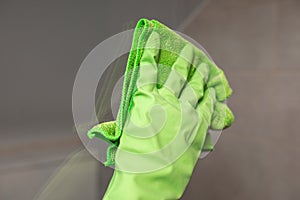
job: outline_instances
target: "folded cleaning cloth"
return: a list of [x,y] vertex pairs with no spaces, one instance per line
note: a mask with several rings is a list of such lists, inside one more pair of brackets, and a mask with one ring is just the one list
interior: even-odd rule
[[[118,146],[120,138],[122,134],[122,128],[124,125],[133,92],[136,90],[136,82],[139,69],[140,61],[147,39],[153,28],[160,34],[161,48],[160,56],[158,62],[162,67],[158,67],[158,87],[161,87],[169,75],[172,66],[178,57],[183,47],[189,42],[184,39],[166,26],[155,20],[140,19],[137,24],[135,30],[132,45],[127,64],[122,92],[122,97],[118,116],[116,121],[104,122],[93,127],[88,133],[89,138],[97,137],[109,143],[110,146],[107,150],[107,160],[105,163],[106,166],[113,165],[115,161],[115,153]],[[224,75],[223,71],[216,66],[201,50],[193,46],[196,53],[196,56],[192,63],[194,67],[201,63],[205,63],[209,66],[210,72],[207,87],[213,87],[217,90],[222,90],[221,95],[217,97],[218,102],[222,102],[231,95],[232,91]],[[211,129],[220,130],[229,126],[233,120],[233,115],[226,105],[222,103],[218,103],[218,108],[214,114],[211,126]],[[213,145],[209,134],[208,133],[205,142],[202,148],[202,151],[209,151],[213,150]],[[220,113],[226,113],[225,117],[224,114],[220,115]]]

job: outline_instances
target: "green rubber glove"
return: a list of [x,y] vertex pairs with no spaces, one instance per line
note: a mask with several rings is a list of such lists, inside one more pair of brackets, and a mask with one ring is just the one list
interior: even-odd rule
[[[224,114],[216,115],[223,110],[216,111],[216,105],[226,108],[222,102],[218,101],[218,97],[223,96],[223,90],[214,87],[213,81],[209,82],[210,70],[209,66],[205,62],[201,63],[193,69],[192,65],[195,55],[194,48],[188,43],[182,50],[180,55],[172,66],[172,70],[163,86],[159,88],[157,87],[158,67],[158,61],[160,54],[160,35],[153,30],[147,41],[143,54],[140,61],[140,68],[136,85],[136,91],[132,94],[131,102],[125,122],[122,135],[119,142],[119,147],[116,153],[116,169],[113,176],[104,198],[109,200],[120,199],[179,199],[183,193],[191,175],[205,141],[207,131],[212,121],[213,117],[221,122],[228,123],[227,125],[233,121],[233,115],[225,121],[221,119]],[[225,127],[222,123],[221,127]]]
[[[128,59],[122,93],[122,98],[118,115],[117,121],[105,122],[97,125],[88,132],[88,136],[91,138],[96,137],[108,142],[110,146],[107,150],[107,160],[104,164],[107,166],[115,164],[115,152],[118,146],[127,115],[128,109],[131,103],[133,93],[136,89],[136,78],[139,71],[138,65],[140,64],[141,56],[147,40],[152,29],[155,28],[160,35],[161,41],[161,50],[158,64],[163,66],[158,67],[158,89],[165,82],[168,77],[171,68],[184,46],[189,42],[184,39],[166,26],[155,20],[140,19],[136,26],[132,43],[132,47]],[[232,92],[222,70],[221,70],[201,51],[198,48],[194,47],[195,51],[193,66],[198,66],[202,62],[208,65],[209,71],[210,71],[207,85],[210,87],[214,87],[219,92],[218,101],[224,101]],[[232,115],[231,111],[227,108],[225,104],[221,103],[215,105],[218,115],[213,115],[212,123],[210,129],[219,130],[228,127],[231,123],[230,119]],[[208,133],[205,142],[201,151],[212,151],[214,146]]]
[[[199,157],[201,150],[211,150],[213,147],[207,131],[209,127],[213,129],[222,129],[231,125],[234,118],[232,113],[223,101],[231,94],[231,90],[222,71],[213,64],[203,53],[158,22],[141,19],[136,27],[142,29],[135,31],[132,50],[130,54],[126,71],[121,104],[117,122],[107,122],[96,126],[88,132],[90,138],[97,137],[106,141],[112,145],[108,150],[108,161],[106,165],[115,164],[116,170],[105,195],[104,199],[176,199],[180,198],[189,180],[195,165]],[[175,54],[165,50],[174,50]],[[135,46],[141,48],[136,50]]]

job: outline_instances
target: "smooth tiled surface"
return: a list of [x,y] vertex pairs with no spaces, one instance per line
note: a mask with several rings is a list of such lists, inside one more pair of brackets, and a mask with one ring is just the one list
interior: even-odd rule
[[184,30],[193,38],[200,42],[211,54],[215,61],[223,67],[234,69],[258,69],[262,66],[267,69],[270,68],[274,68],[274,54],[276,45],[277,15],[277,4],[273,1],[265,1],[255,2],[246,0],[238,1],[229,0],[231,1],[210,0],[201,11],[194,21]]
[[34,197],[38,190],[40,190],[45,183],[45,181],[54,173],[56,166],[57,168],[58,163],[55,165],[47,166],[47,165],[39,168],[35,168],[31,166],[30,169],[24,170],[20,169],[0,174],[0,199],[22,199],[31,199]]
[[40,192],[36,197],[36,199],[41,200],[49,200],[72,199],[100,199],[99,191],[102,189],[99,189],[99,184],[102,183],[99,179],[101,177],[98,172],[100,163],[91,157],[91,155],[85,150],[81,150],[72,154],[56,171],[56,172],[44,186]]
[[279,1],[278,5],[279,7],[278,30],[279,28],[278,41],[279,39],[278,46],[279,46],[278,50],[279,64],[284,69],[294,68],[292,69],[299,69],[300,45],[299,31],[300,29],[300,22],[299,18],[300,16],[299,12],[300,6],[300,1],[292,0],[286,0],[284,1]]
[[226,1],[211,0],[199,13],[192,23],[186,28],[186,32],[205,46],[216,61],[224,70],[234,91],[233,95],[229,100],[229,104],[236,116],[233,126],[223,132],[214,152],[207,158],[199,162],[188,188],[183,199],[202,199],[213,200],[217,199],[244,200],[261,199],[280,200],[284,199],[295,200],[300,198],[300,156],[300,138],[298,129],[300,109],[300,95],[299,91],[300,79],[299,52],[300,28],[299,24],[300,14],[300,5],[298,1],[250,1],[246,0],[240,1]]
[[[36,159],[31,161],[31,165],[25,165],[12,168],[4,170],[5,169],[0,170],[0,199],[35,199],[44,200],[79,199],[97,199],[99,196],[99,190],[97,189],[100,182],[97,170],[99,170],[99,163],[94,159],[85,151],[75,150],[71,155],[66,155],[59,160],[57,155],[55,160],[48,160],[44,162],[38,162]],[[53,157],[53,155],[49,152],[44,159],[49,159],[49,155]]]

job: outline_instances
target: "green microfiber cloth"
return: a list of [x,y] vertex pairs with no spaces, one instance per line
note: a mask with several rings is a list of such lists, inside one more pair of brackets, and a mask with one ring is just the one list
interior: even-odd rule
[[[191,42],[186,40],[170,29],[161,23],[155,20],[140,19],[137,24],[134,33],[131,50],[128,59],[122,91],[122,96],[118,116],[116,121],[106,122],[97,125],[88,132],[88,136],[91,138],[95,137],[95,136],[104,140],[111,144],[107,151],[107,160],[105,164],[106,166],[115,164],[114,163],[115,152],[119,144],[119,140],[122,134],[122,130],[127,114],[127,112],[130,108],[132,95],[136,89],[136,83],[139,70],[140,59],[143,54],[143,49],[150,34],[153,29],[160,35],[161,41],[161,52],[158,60],[158,64],[167,67],[158,67],[158,88],[164,84],[171,70],[171,67],[179,56],[179,54],[186,44]],[[193,45],[196,53],[192,64],[194,67],[190,72],[192,75],[195,68],[200,63],[206,63],[209,67],[209,73],[207,87],[214,87],[215,90],[222,90],[217,97],[217,101],[221,102],[224,101],[231,95],[232,91],[228,83],[222,70],[217,67],[202,51]],[[211,127],[213,129],[224,129],[232,123],[233,119],[231,111],[222,103],[220,103],[220,107],[219,112],[227,112],[227,117],[213,117]],[[208,134],[203,147],[202,150],[213,150],[213,145],[210,136]]]

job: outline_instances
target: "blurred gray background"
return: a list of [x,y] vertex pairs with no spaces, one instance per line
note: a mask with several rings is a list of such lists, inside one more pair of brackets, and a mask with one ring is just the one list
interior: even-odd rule
[[275,200],[300,200],[300,136],[296,128],[299,122],[300,82],[300,1],[294,0],[211,0],[121,1],[63,0],[42,1],[0,0],[0,109],[0,200],[27,200],[34,199],[38,193],[42,199],[101,199],[113,170],[104,167],[86,152],[73,129],[71,105],[72,87],[77,70],[85,57],[95,46],[108,37],[125,29],[142,17],[158,19],[170,27],[185,33],[203,45],[217,63],[225,72],[234,91],[228,103],[237,117],[232,127],[224,131],[213,153],[198,163],[183,199],[197,199],[215,200],[219,199],[238,200],[266,199]]

